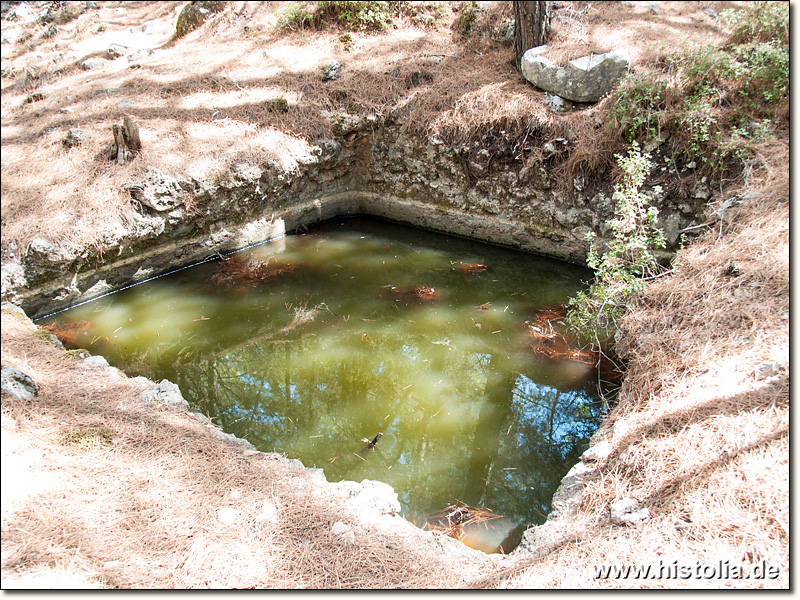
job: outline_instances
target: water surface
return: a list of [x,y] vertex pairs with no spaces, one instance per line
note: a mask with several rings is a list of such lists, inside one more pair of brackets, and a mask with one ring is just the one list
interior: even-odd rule
[[[194,409],[210,416],[227,431],[248,440],[260,450],[278,452],[324,470],[329,481],[373,479],[389,483],[397,491],[406,517],[422,525],[430,515],[460,501],[505,516],[502,527],[543,523],[558,482],[579,458],[599,420],[594,369],[580,362],[547,360],[531,351],[529,320],[539,308],[561,304],[584,285],[591,272],[562,262],[466,240],[370,220],[336,220],[303,235],[294,235],[113,294],[57,315],[62,326],[70,327],[74,344],[104,356],[128,373],[175,381]],[[381,432],[374,449],[363,448]]]

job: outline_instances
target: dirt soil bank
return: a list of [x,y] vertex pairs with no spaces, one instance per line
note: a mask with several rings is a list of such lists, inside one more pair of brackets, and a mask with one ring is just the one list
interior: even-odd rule
[[[375,488],[326,487],[314,474],[279,456],[258,454],[228,439],[205,420],[179,407],[142,400],[147,384],[60,349],[12,310],[2,312],[2,363],[35,379],[39,394],[27,403],[2,393],[2,587],[316,588],[789,587],[789,220],[788,133],[760,147],[747,179],[739,188],[715,192],[700,236],[678,253],[671,272],[647,288],[626,320],[618,344],[629,368],[616,404],[569,483],[580,492],[559,505],[549,524],[528,533],[520,550],[507,557],[485,557],[447,539],[409,529]],[[288,168],[331,123],[322,113],[352,102],[354,110],[425,111],[427,134],[466,135],[477,127],[510,126],[522,117],[539,119],[554,137],[582,117],[557,117],[543,109],[541,94],[516,77],[502,44],[468,45],[445,27],[430,29],[411,24],[380,36],[355,35],[348,51],[338,32],[275,34],[276,3],[239,3],[179,41],[170,41],[180,2],[100,2],[71,19],[30,29],[3,45],[3,259],[18,257],[36,236],[45,235],[59,249],[89,248],[134,214],[127,189],[151,164],[168,172],[207,177],[242,158],[261,164],[273,159]],[[594,43],[618,40],[631,46],[634,65],[652,39],[680,45],[687,39],[721,39],[723,32],[703,6],[719,11],[735,3],[614,3],[614,26],[593,21]],[[104,154],[110,126],[135,108],[146,150],[128,166],[111,165]],[[346,62],[338,92],[320,91],[316,70],[336,57]],[[110,58],[104,54],[114,39],[130,48],[155,47],[156,62]],[[560,26],[579,39],[590,25],[580,3],[564,3],[571,11]],[[61,140],[72,124],[89,131],[85,144],[65,151]],[[429,59],[449,55],[457,76],[446,79]],[[602,567],[651,566],[650,572],[603,572]],[[289,113],[269,108],[276,95],[288,99]],[[93,55],[105,61],[98,69],[78,66]],[[505,2],[486,7],[502,22]],[[42,87],[46,99],[26,101]],[[43,12],[50,3],[32,3]]]

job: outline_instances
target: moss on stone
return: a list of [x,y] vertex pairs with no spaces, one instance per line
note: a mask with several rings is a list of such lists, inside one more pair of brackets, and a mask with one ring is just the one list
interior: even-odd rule
[[223,10],[227,2],[223,1],[200,0],[191,2],[181,11],[176,24],[176,37],[180,38],[202,25],[210,16]]
[[106,446],[110,444],[115,436],[115,431],[101,427],[77,427],[64,434],[63,438],[63,442],[67,445],[73,446],[84,452],[88,452],[102,446]]
[[229,187],[232,183],[232,177],[230,171],[226,169],[226,170],[211,174],[208,178],[208,181],[215,187]]
[[40,328],[33,332],[33,336],[38,339],[40,339],[56,345],[53,339],[56,336],[49,331],[45,329]]
[[453,29],[465,37],[469,35],[480,11],[478,4],[478,2],[473,0],[469,2],[465,2],[462,6],[458,17],[453,24]]

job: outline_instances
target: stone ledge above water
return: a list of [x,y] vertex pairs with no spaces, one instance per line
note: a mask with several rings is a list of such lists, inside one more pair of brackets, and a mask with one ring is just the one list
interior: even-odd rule
[[[135,212],[131,223],[111,225],[101,244],[75,250],[57,248],[45,238],[37,238],[21,259],[5,260],[2,266],[2,298],[22,305],[34,318],[184,266],[278,237],[298,227],[306,227],[337,216],[362,214],[534,252],[575,263],[584,263],[589,246],[585,235],[591,231],[602,239],[610,232],[607,223],[614,213],[611,192],[584,192],[583,185],[570,194],[557,191],[553,174],[544,169],[495,163],[486,149],[451,146],[436,138],[405,138],[398,126],[361,118],[357,130],[333,140],[321,140],[311,147],[307,156],[298,157],[297,169],[288,169],[273,161],[258,165],[238,161],[225,172],[202,179],[175,176],[148,167],[141,181],[129,187]],[[700,223],[706,202],[686,199],[668,204],[663,197],[654,197],[669,243],[675,245],[681,229]]]
[[552,256],[572,262],[580,262],[584,256],[583,241],[575,234],[563,237],[546,230],[538,230],[532,225],[524,226],[512,220],[493,215],[471,214],[455,208],[434,207],[422,201],[369,192],[342,192],[295,203],[245,223],[219,222],[213,233],[168,240],[136,253],[110,260],[93,269],[76,272],[64,272],[31,290],[23,286],[16,287],[11,299],[36,317],[87,301],[128,285],[141,282],[162,274],[259,243],[278,239],[289,232],[342,216],[368,215],[446,233]]

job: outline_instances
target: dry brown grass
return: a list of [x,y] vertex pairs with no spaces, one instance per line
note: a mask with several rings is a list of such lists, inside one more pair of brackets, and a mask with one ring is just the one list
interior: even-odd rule
[[[760,164],[749,173],[749,186],[735,191],[743,200],[739,207],[728,209],[724,222],[713,222],[706,234],[678,255],[674,273],[651,285],[630,314],[618,348],[627,361],[628,370],[617,403],[598,434],[612,443],[611,455],[599,465],[600,476],[586,485],[580,512],[589,525],[560,550],[531,565],[516,568],[508,587],[789,587],[789,218],[788,141],[775,141],[759,149]],[[762,560],[781,569],[779,578],[762,580],[595,579],[595,565],[670,565],[675,559],[684,564],[716,565],[720,560],[751,569]],[[610,504],[630,496],[649,509],[653,518],[641,527],[612,526],[608,520]],[[780,370],[767,379],[759,370],[764,363],[780,363]]]
[[[78,360],[28,332],[16,317],[4,313],[2,319],[2,363],[30,374],[41,387],[37,399],[25,405],[3,393],[2,403],[3,469],[2,559],[3,587],[32,586],[123,588],[421,588],[457,586],[462,572],[450,571],[430,545],[411,542],[371,526],[354,526],[355,544],[332,532],[333,523],[349,519],[339,503],[308,484],[309,476],[297,466],[214,440],[205,424],[179,410],[159,404],[144,405],[138,397],[143,386],[122,376],[95,371],[89,376]],[[216,511],[227,506],[241,511],[233,524],[219,522]],[[277,521],[260,518],[265,500],[277,506]]]
[[[45,26],[34,24],[17,44],[3,44],[3,64],[12,68],[2,80],[3,252],[19,256],[37,234],[76,251],[110,236],[133,215],[125,185],[135,182],[147,164],[175,175],[211,177],[240,159],[263,163],[271,158],[291,170],[313,141],[332,135],[328,112],[347,111],[403,120],[408,132],[439,136],[456,145],[476,141],[505,158],[537,160],[542,143],[561,136],[579,140],[595,127],[592,114],[552,115],[541,104],[542,93],[529,86],[512,66],[511,49],[493,41],[488,33],[510,15],[509,2],[487,3],[474,25],[475,35],[464,39],[449,26],[459,13],[452,12],[436,28],[406,23],[381,34],[352,33],[352,48],[341,41],[339,30],[280,32],[275,27],[283,2],[236,3],[197,30],[176,41],[171,37],[180,2],[103,2],[99,11],[86,11],[47,39]],[[657,16],[644,5],[620,10],[618,3],[566,3],[554,25],[554,53],[614,44],[630,51],[636,71],[654,39],[670,47],[680,47],[688,37],[700,41],[722,34],[719,26],[695,2],[663,3]],[[139,125],[144,151],[130,164],[121,168],[104,158],[111,141],[111,127],[127,114]],[[112,42],[155,49],[135,70],[124,57],[108,61],[102,69],[84,71],[77,65],[87,57],[102,57]],[[572,168],[608,168],[615,148],[601,154],[591,142]],[[61,143],[69,127],[86,129],[89,137],[80,148],[65,149]],[[345,63],[340,80],[322,82],[320,68],[336,59]],[[43,101],[25,103],[34,90],[47,94]],[[275,110],[275,99],[286,99],[288,111]],[[580,161],[600,156],[601,166]],[[732,3],[711,2],[718,12]]]
[[680,50],[691,40],[700,40],[704,43],[718,44],[725,39],[726,33],[724,26],[702,9],[707,7],[717,12],[730,8],[741,8],[744,3],[721,1],[700,3],[692,2],[661,2],[655,4],[657,12],[653,10],[648,2],[636,2],[631,6],[619,7],[617,3],[577,1],[566,3],[562,10],[558,11],[552,25],[554,31],[551,39],[547,56],[556,62],[563,63],[593,52],[601,53],[616,49],[623,49],[630,53],[634,70],[646,64],[651,53]]

